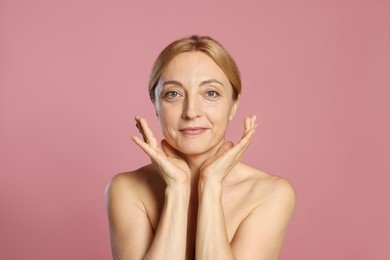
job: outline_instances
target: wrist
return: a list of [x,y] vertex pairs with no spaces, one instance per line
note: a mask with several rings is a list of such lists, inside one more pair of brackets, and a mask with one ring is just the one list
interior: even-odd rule
[[175,199],[188,199],[189,201],[190,193],[190,184],[188,183],[174,183],[176,184],[171,184],[166,186],[165,193],[166,198],[171,197]]
[[203,194],[207,193],[209,194],[213,194],[219,198],[222,193],[222,183],[219,181],[215,179],[211,179],[209,178],[207,179],[200,179],[198,184],[198,188],[199,194]]
[[221,185],[222,181],[220,174],[214,173],[216,172],[201,171],[199,175],[199,182],[205,183],[209,183],[217,185],[219,182]]

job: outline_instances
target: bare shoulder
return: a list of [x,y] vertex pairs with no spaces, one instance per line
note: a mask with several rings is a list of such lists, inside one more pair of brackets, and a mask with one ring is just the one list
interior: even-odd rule
[[133,171],[123,172],[118,174],[111,178],[106,187],[105,193],[106,195],[106,199],[113,199],[117,198],[119,199],[125,195],[129,200],[132,196],[135,199],[142,197],[142,194],[148,193],[152,190],[154,186],[158,185],[159,181],[151,165],[147,165],[143,167]]
[[141,259],[145,254],[153,238],[153,228],[150,223],[147,204],[153,197],[153,191],[158,182],[155,172],[151,166],[148,165],[134,171],[120,173],[114,176],[107,185],[106,190],[106,207],[110,231],[110,236],[112,252],[114,259]]
[[240,174],[243,178],[242,182],[249,186],[252,194],[255,196],[258,203],[264,205],[269,203],[266,202],[272,202],[269,204],[275,205],[274,203],[278,202],[278,205],[283,206],[288,210],[292,210],[295,206],[296,200],[296,193],[290,181],[285,178],[257,169],[245,164],[240,163],[239,167],[240,171]]
[[247,205],[244,210],[248,213],[243,217],[232,242],[232,247],[238,259],[277,259],[282,245],[287,228],[295,206],[296,195],[293,187],[287,179],[268,173],[240,163],[235,174],[236,179],[240,180],[235,187],[241,193],[246,193],[239,197],[241,205]]
[[130,185],[131,186],[137,183],[141,183],[147,181],[147,176],[150,171],[150,165],[146,165],[136,170],[132,171],[125,172],[119,173],[112,177],[110,181],[108,183],[106,188],[107,190],[119,188],[120,189],[121,187]]

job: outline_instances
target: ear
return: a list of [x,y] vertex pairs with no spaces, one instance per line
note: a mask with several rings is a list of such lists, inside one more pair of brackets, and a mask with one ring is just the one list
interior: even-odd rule
[[240,94],[234,102],[230,112],[229,119],[230,120],[232,120],[234,117],[236,113],[238,105],[240,101]]

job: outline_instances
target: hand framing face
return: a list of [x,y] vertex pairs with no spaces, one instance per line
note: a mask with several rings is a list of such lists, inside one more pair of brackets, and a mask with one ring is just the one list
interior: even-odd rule
[[[190,181],[191,173],[187,163],[179,155],[176,151],[165,139],[161,141],[161,149],[153,133],[149,127],[145,118],[139,116],[135,116],[136,125],[143,137],[143,140],[136,136],[132,136],[132,138],[137,145],[150,157],[153,165],[159,173],[167,185],[172,185],[180,183],[185,183]],[[235,145],[229,141],[224,143],[213,156],[208,159],[201,165],[199,173],[203,180],[207,179],[222,182],[229,172],[236,164],[252,140],[256,127],[256,119],[255,115],[250,117],[246,117],[244,123],[244,133],[240,141]]]

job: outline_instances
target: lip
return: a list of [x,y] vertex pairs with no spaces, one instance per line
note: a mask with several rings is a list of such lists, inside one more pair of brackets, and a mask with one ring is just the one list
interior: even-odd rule
[[190,136],[200,135],[201,134],[208,130],[208,128],[204,127],[185,127],[187,128],[183,128],[179,130],[182,134]]

